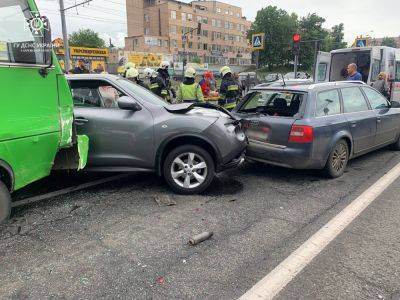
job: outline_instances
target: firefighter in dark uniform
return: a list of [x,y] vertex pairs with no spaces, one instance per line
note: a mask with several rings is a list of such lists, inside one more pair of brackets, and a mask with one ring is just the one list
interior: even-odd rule
[[154,71],[151,75],[150,80],[150,90],[155,94],[163,98],[164,99],[166,99],[168,94],[167,91],[167,89],[164,82],[161,77],[158,73]]
[[224,66],[220,71],[222,78],[222,80],[219,92],[220,96],[219,104],[228,110],[231,110],[235,108],[240,96],[240,88],[238,82],[234,78],[231,70],[228,66]]
[[163,61],[160,65],[159,69],[157,70],[159,78],[163,81],[165,89],[161,92],[163,93],[162,97],[169,102],[172,102],[172,99],[176,97],[176,93],[175,91],[171,86],[171,79],[168,71],[170,63],[167,61]]

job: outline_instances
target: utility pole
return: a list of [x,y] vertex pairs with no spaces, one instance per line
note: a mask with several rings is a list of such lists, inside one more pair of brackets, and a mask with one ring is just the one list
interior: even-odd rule
[[83,5],[92,1],[94,0],[87,0],[72,6],[65,8],[64,5],[64,0],[59,0],[60,11],[61,19],[62,30],[64,49],[65,63],[65,67],[64,65],[66,71],[70,70],[71,66],[70,61],[70,55],[68,39],[68,33],[66,23],[65,12],[70,9]]
[[70,55],[68,39],[68,35],[67,31],[65,15],[64,0],[59,0],[60,9],[61,19],[62,31],[63,39],[64,55],[65,59],[64,64],[65,71],[67,71],[67,72],[71,69],[70,60]]
[[299,33],[295,33],[292,38],[293,42],[293,47],[294,55],[294,78],[297,79],[297,74],[299,59],[300,49],[300,45],[301,37]]

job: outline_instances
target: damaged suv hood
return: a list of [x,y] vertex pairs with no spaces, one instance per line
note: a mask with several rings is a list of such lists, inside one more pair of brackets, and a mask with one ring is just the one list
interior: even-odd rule
[[236,120],[236,116],[235,118],[229,111],[220,106],[208,103],[178,103],[180,104],[175,104],[165,107],[165,109],[171,113],[181,114],[185,114],[193,110],[197,109],[201,112],[201,109],[206,109],[215,110],[221,113],[226,115],[230,118]]

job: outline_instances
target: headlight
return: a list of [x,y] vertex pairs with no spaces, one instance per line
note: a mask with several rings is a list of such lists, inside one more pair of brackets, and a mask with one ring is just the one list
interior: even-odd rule
[[187,114],[196,115],[196,114],[199,115],[213,117],[217,118],[221,117],[226,118],[230,118],[230,116],[220,111],[214,109],[202,108],[194,108],[188,112],[187,113]]

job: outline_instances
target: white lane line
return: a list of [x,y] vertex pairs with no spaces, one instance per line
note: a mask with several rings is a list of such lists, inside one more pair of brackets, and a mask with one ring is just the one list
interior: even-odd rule
[[240,300],[259,299],[272,299],[292,280],[333,240],[365,209],[391,184],[400,176],[400,163],[399,163],[364,192],[324,226],[319,230],[268,274],[249,290],[245,294],[240,297]]

